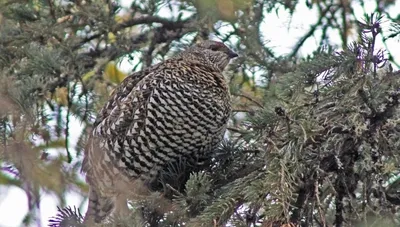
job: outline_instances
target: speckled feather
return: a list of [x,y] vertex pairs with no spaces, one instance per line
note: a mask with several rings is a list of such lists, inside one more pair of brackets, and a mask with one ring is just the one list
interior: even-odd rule
[[[90,194],[88,211],[86,217],[93,216],[95,222],[101,222],[111,211],[116,205],[119,195],[130,194],[146,194],[146,183],[151,182],[165,165],[182,157],[199,158],[211,151],[216,147],[223,137],[230,114],[231,108],[229,91],[222,72],[228,63],[230,59],[237,56],[223,44],[215,41],[206,41],[201,44],[194,46],[170,59],[129,76],[118,86],[100,112],[94,125],[92,135],[86,150],[82,170],[86,173],[86,177],[91,189]],[[122,196],[122,204],[127,199],[130,195]],[[139,184],[143,185],[135,189]]]

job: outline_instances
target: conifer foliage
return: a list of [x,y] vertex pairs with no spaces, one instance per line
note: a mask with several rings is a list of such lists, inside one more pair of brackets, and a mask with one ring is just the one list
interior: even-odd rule
[[[163,0],[129,1],[129,6],[123,7],[120,1],[49,0],[17,1],[0,0],[0,185],[18,187],[27,193],[29,211],[23,221],[25,226],[40,226],[39,212],[41,199],[45,193],[54,193],[59,199],[59,212],[48,219],[49,227],[83,227],[81,203],[72,208],[66,206],[66,194],[72,191],[86,196],[88,188],[81,175],[82,153],[94,119],[111,92],[129,73],[120,66],[129,64],[133,71],[158,63],[197,41],[213,38],[219,39],[239,53],[226,75],[229,81],[234,109],[225,140],[201,166],[194,166],[184,158],[166,167],[151,188],[172,202],[173,212],[163,213],[157,212],[158,201],[149,199],[132,203],[132,216],[110,219],[103,226],[264,226],[400,226],[400,184],[399,170],[400,132],[399,123],[400,81],[399,60],[394,57],[397,50],[388,45],[399,40],[400,30],[399,16],[388,13],[397,1],[377,1],[376,12],[357,19],[351,9],[357,3],[346,1],[333,1],[195,0]],[[291,52],[284,55],[276,53],[264,37],[262,27],[267,14],[286,11],[293,15],[304,5],[310,10],[318,9],[318,19],[295,43]],[[309,55],[303,56],[299,53],[310,38],[317,39],[320,46]],[[333,34],[339,34],[341,47],[331,45],[329,37]],[[82,132],[70,127],[75,120],[83,125]],[[387,44],[385,50],[378,48],[379,43]],[[70,141],[75,134],[79,134],[78,141]],[[351,41],[354,35],[359,36],[356,42]]]

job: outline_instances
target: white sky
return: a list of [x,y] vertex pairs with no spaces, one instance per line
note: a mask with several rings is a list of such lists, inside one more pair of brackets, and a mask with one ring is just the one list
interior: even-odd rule
[[[315,9],[311,12],[302,2],[296,9],[296,12],[291,19],[287,12],[279,11],[279,17],[274,13],[267,15],[262,26],[264,33],[264,39],[269,41],[269,46],[272,47],[276,54],[285,54],[290,52],[293,45],[298,37],[302,36],[309,29],[310,25],[317,20],[317,15]],[[18,227],[27,211],[27,199],[24,191],[15,187],[7,188],[0,185],[0,227]],[[57,198],[51,194],[42,195],[41,206],[41,218],[42,226],[47,226],[47,221],[49,217],[54,216],[57,212],[56,207],[58,204]],[[78,136],[82,128],[79,122],[72,120],[70,124],[70,128],[75,129],[77,133],[71,133],[71,147],[74,147]],[[302,54],[309,54],[318,44],[317,36],[315,39],[311,38],[306,42],[304,48],[300,49]],[[84,199],[80,196],[71,192],[67,197],[67,205],[74,206],[79,206]],[[392,50],[400,50],[398,40],[392,40],[388,43]],[[371,0],[366,4],[367,14],[373,11],[367,11],[375,8],[375,3]],[[354,7],[356,14],[360,17],[357,19],[362,19],[363,12],[360,7]],[[339,36],[333,33],[330,39],[338,44],[340,43]],[[400,51],[393,51],[395,59],[400,60]],[[120,68],[127,70],[132,67],[125,62]],[[129,6],[130,0],[124,0],[124,6]],[[392,7],[393,14],[396,8],[400,8],[398,1],[396,7]],[[381,42],[379,46],[383,48]],[[384,27],[389,25],[387,22]],[[85,210],[80,211],[84,214]],[[32,227],[37,226],[35,223]],[[290,30],[288,28],[290,24]]]

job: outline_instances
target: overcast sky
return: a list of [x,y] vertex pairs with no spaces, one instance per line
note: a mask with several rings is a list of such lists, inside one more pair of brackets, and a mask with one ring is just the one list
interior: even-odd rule
[[[270,41],[268,45],[273,48],[276,54],[283,55],[290,52],[291,48],[294,44],[298,37],[302,36],[309,28],[310,24],[317,20],[317,15],[315,11],[311,12],[304,3],[300,3],[296,10],[296,12],[292,18],[289,17],[289,14],[281,10],[278,17],[274,12],[266,16],[263,26],[264,38]],[[8,188],[0,187],[0,227],[18,227],[27,211],[27,200],[25,192],[18,188],[14,187]],[[52,195],[43,195],[41,202],[41,213],[42,227],[47,226],[47,222],[48,218],[56,214],[57,198]],[[74,147],[82,127],[76,120],[71,120],[70,124],[70,128],[76,130],[78,133],[70,133],[71,139],[70,138],[71,147]],[[300,53],[305,55],[311,53],[318,44],[318,40],[311,38],[306,42],[304,47]],[[71,192],[67,198],[67,204],[71,206],[78,206],[85,200],[80,196]],[[400,46],[397,40],[392,40],[388,43],[391,48],[399,50]],[[375,4],[372,0],[366,5],[367,13],[371,13],[373,11],[367,11],[375,8]],[[354,7],[358,19],[362,19],[363,12],[360,7]],[[330,39],[338,44],[341,42],[338,36],[333,34]],[[131,68],[127,62],[120,66],[126,71]],[[400,59],[400,51],[393,52],[395,59]],[[130,0],[125,0],[123,6],[129,6]],[[393,14],[396,8],[400,8],[400,5],[397,1],[397,7],[392,7]],[[389,23],[382,25],[387,28]],[[380,43],[379,48],[384,46]],[[86,211],[82,209],[82,214]]]

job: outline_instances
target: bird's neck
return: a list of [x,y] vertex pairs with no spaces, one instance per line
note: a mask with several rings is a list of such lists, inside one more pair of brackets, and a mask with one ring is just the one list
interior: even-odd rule
[[197,62],[206,67],[209,67],[213,69],[213,71],[217,71],[222,73],[223,69],[220,69],[217,64],[209,60],[204,54],[205,53],[197,52],[183,52],[172,58],[176,59],[180,59],[184,61]]

